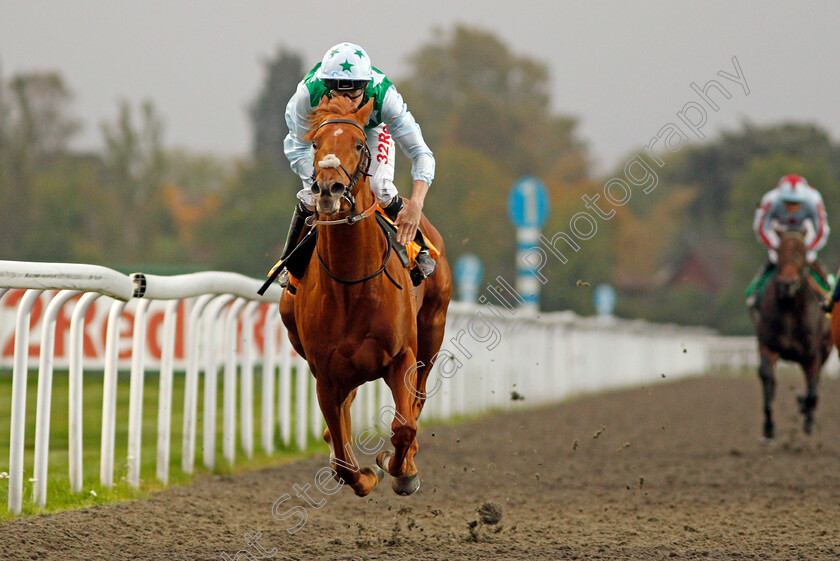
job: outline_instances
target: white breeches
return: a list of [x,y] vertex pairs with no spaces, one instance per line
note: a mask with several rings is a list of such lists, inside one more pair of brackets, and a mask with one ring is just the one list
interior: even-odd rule
[[[809,263],[813,263],[817,258],[817,250],[806,251],[806,261]],[[777,251],[770,249],[772,250],[768,250],[768,257],[771,263],[777,264],[778,259],[778,255]]]
[[[807,247],[813,244],[816,237],[816,233],[810,220],[805,222],[804,226],[805,234],[804,242]],[[775,222],[773,227],[767,231],[766,235],[775,248],[779,246],[780,238],[776,231],[783,228],[777,228]],[[817,258],[817,254],[824,244],[824,242],[815,249],[806,252],[806,259],[808,263],[813,263]],[[777,264],[778,256],[777,251],[773,249],[768,249],[769,259],[773,264]]]
[[[387,204],[399,193],[394,183],[395,159],[395,143],[387,130],[387,126],[383,123],[367,132],[367,145],[371,154],[371,162],[369,170],[370,176],[370,186],[380,204]],[[314,200],[308,184],[304,183],[304,187],[297,193],[297,198],[310,209],[314,208]],[[352,170],[346,170],[352,174]]]

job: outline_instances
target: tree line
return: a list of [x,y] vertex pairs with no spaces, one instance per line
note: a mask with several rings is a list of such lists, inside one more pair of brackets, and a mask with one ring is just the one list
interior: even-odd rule
[[[282,47],[264,63],[264,79],[249,108],[252,144],[249,157],[237,159],[193,153],[166,147],[165,122],[150,99],[136,106],[124,101],[117,104],[113,121],[101,123],[102,151],[76,152],[69,145],[82,124],[72,116],[72,90],[60,73],[32,71],[7,77],[0,73],[0,259],[100,264],[127,272],[139,269],[165,274],[218,268],[261,278],[279,256],[300,181],[290,170],[282,150],[285,106],[309,66],[295,51]],[[743,304],[743,290],[765,255],[751,233],[752,212],[761,195],[787,173],[801,173],[823,192],[829,214],[840,207],[840,147],[816,124],[794,122],[759,127],[745,122],[740,128],[667,156],[656,191],[619,209],[579,253],[545,271],[548,281],[542,289],[543,309],[592,313],[591,287],[607,282],[618,288],[618,315],[712,326],[728,333],[749,333],[751,329]],[[604,182],[593,174],[586,142],[579,135],[577,117],[553,113],[550,107],[551,87],[546,63],[516,54],[491,32],[460,26],[437,32],[431,41],[413,52],[401,69],[386,69],[420,125],[436,159],[436,176],[424,210],[444,236],[450,263],[467,252],[481,257],[487,279],[515,276],[515,231],[508,218],[507,199],[512,184],[523,175],[540,176],[549,190],[552,208],[546,232],[561,231],[580,208],[582,195],[600,191]],[[840,265],[840,234],[834,234],[821,256],[831,270]],[[398,155],[396,184],[404,195],[410,194],[410,162]]]

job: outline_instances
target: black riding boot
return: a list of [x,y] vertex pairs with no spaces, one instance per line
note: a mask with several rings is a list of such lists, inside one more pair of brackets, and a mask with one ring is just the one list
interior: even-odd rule
[[284,267],[284,271],[280,274],[279,279],[281,286],[286,287],[289,285],[289,280],[288,271],[285,267],[286,261],[298,244],[305,227],[305,220],[315,212],[308,209],[302,202],[298,202],[294,210],[285,244],[280,259],[275,267]]
[[[411,270],[410,274],[413,283],[416,287],[426,278],[433,274],[436,269],[437,263],[431,256],[430,252],[422,233],[418,227],[415,236],[414,241],[420,246],[420,250],[415,259],[416,267]],[[396,195],[388,205],[383,209],[388,217],[394,222],[404,205],[404,202],[400,196]]]
[[758,309],[758,301],[763,287],[761,282],[765,275],[771,271],[775,266],[769,259],[760,270],[756,274],[753,278],[748,288],[748,296],[746,300],[746,304],[748,308],[754,309]]

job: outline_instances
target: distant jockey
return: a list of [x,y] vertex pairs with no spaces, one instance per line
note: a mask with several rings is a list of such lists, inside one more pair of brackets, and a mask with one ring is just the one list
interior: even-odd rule
[[763,196],[754,216],[753,228],[758,238],[769,250],[768,261],[753,279],[747,290],[747,306],[756,307],[764,286],[774,271],[778,256],[777,251],[780,240],[777,231],[797,231],[805,234],[806,258],[812,270],[825,290],[831,290],[831,284],[828,273],[817,260],[817,253],[826,244],[830,229],[827,221],[825,208],[821,194],[800,175],[786,175],[780,179],[778,185]]

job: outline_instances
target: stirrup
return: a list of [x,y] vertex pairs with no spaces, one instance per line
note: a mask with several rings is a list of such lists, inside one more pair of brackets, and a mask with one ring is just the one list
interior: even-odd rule
[[289,229],[282,253],[278,264],[282,264],[289,256],[298,244],[300,240],[301,235],[304,231],[306,227],[306,220],[315,213],[308,209],[302,202],[298,202],[295,207],[290,223]]
[[430,276],[435,272],[437,265],[436,261],[432,258],[428,249],[424,248],[419,252],[415,258],[415,267],[411,269],[410,274],[411,279],[414,286],[418,286],[424,280]]
[[828,292],[821,302],[821,306],[822,310],[828,314],[832,312],[834,304],[833,292]]
[[296,288],[291,282],[291,277],[289,272],[286,268],[282,268],[284,269],[279,273],[277,278],[279,285],[291,295],[296,295]]
[[291,280],[290,275],[287,269],[283,268],[283,269],[278,275],[277,279],[279,284],[282,288],[288,288],[291,284]]

